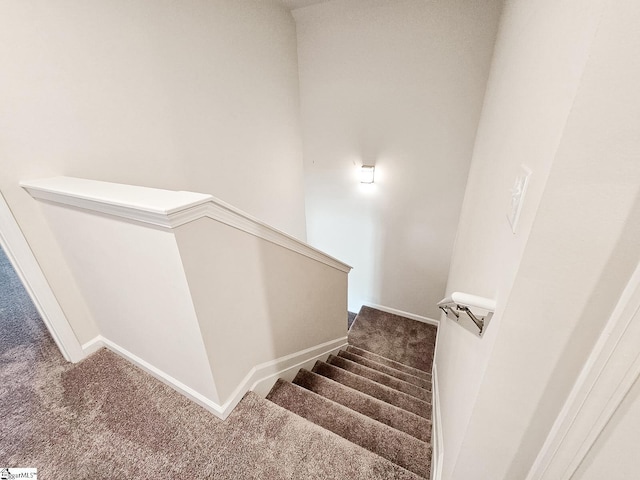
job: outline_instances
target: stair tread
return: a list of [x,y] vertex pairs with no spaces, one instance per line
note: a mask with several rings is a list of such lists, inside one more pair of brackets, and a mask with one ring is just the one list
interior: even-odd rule
[[[421,480],[418,475],[323,428],[306,420],[290,411],[249,391],[237,408],[239,412],[232,412],[227,421],[233,423],[236,427],[234,431],[251,431],[252,435],[243,435],[237,439],[229,438],[228,448],[231,453],[236,449],[257,448],[267,442],[277,445],[271,457],[263,458],[260,465],[261,478],[324,478],[358,480]],[[336,460],[327,463],[327,455]],[[240,415],[240,410],[252,413]],[[294,467],[297,474],[291,473]]]
[[418,398],[391,388],[369,379],[322,361],[317,361],[311,372],[318,374],[390,404],[413,413],[419,416],[427,419],[431,418],[431,403]]
[[427,442],[431,441],[431,422],[426,419],[406,410],[390,404],[323,376],[302,368],[294,378],[293,383],[371,418],[386,425],[404,432],[422,441]]
[[326,362],[343,369],[347,370],[374,381],[394,389],[408,394],[425,401],[430,401],[431,397],[431,391],[417,386],[410,383],[380,372],[376,370],[338,356],[330,355]]
[[430,445],[406,433],[383,424],[366,416],[299,386],[283,380],[279,379],[268,395],[267,399],[334,433],[415,473],[424,477],[428,477],[430,469],[429,449]]
[[402,371],[390,366],[383,364],[349,351],[341,350],[337,355],[351,361],[352,361],[386,374],[400,379],[424,389],[431,390],[431,381]]
[[409,374],[431,381],[431,374],[427,372],[396,361],[369,351],[363,349],[352,345],[346,347],[346,351],[353,353],[381,364],[386,365]]

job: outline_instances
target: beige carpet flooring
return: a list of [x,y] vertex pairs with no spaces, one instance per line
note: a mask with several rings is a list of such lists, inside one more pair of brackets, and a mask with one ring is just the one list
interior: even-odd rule
[[436,326],[416,321],[409,321],[405,318],[368,307],[363,305],[350,330],[348,336],[348,341],[350,345],[366,350],[429,373],[432,367],[437,331]]
[[0,250],[0,467],[38,467],[39,479],[115,479],[205,478],[222,479],[413,479],[415,475],[372,453],[250,392],[226,421],[222,421],[111,352],[102,350],[76,366],[65,362],[47,332],[6,258]]

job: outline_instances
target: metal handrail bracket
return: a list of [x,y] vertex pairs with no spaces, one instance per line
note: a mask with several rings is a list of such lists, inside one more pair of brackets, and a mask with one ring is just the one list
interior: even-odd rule
[[481,337],[484,335],[495,310],[495,301],[487,298],[459,292],[455,292],[438,303],[438,307],[444,312],[447,317]]

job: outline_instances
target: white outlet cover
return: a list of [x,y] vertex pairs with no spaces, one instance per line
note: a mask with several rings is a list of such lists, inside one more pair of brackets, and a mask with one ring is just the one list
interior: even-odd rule
[[513,233],[516,234],[516,229],[521,212],[527,188],[532,171],[524,165],[521,165],[520,170],[516,178],[513,186],[511,190],[511,201],[509,210],[507,216]]

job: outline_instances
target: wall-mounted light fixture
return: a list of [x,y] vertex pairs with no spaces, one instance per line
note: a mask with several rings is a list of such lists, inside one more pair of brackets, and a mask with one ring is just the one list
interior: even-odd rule
[[371,165],[364,165],[361,167],[360,182],[366,184],[370,184],[374,183],[374,176],[375,166]]

